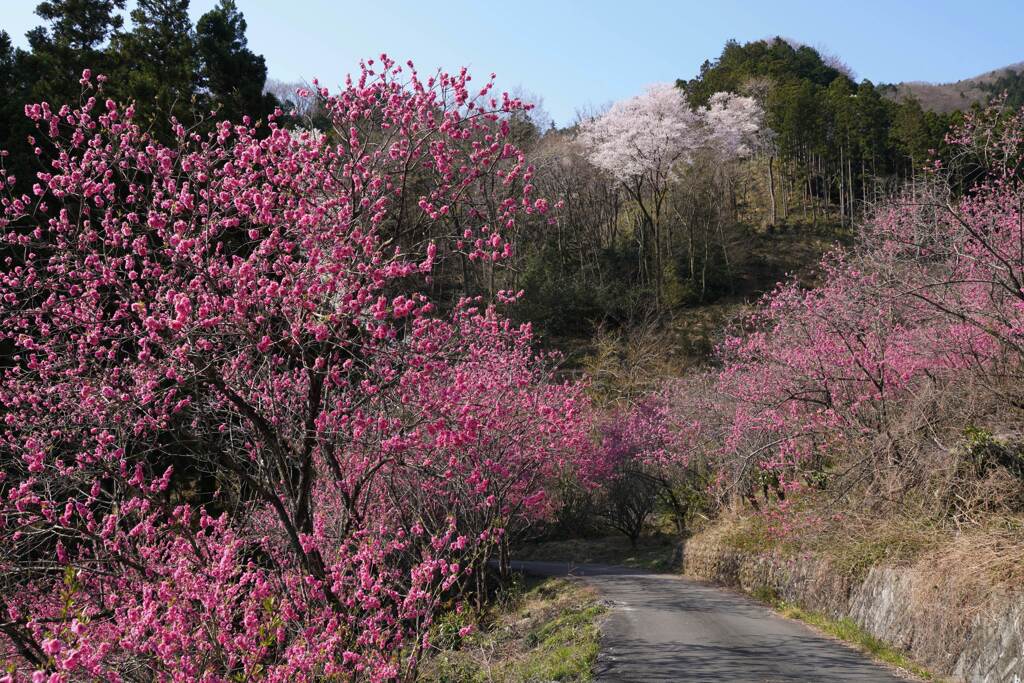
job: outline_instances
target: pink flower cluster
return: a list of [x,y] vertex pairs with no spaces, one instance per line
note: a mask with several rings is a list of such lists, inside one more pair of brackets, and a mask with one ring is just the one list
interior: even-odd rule
[[427,646],[434,615],[470,590],[496,544],[548,511],[544,487],[586,452],[587,424],[580,386],[558,383],[531,347],[530,329],[512,326],[480,301],[462,301],[451,314],[440,314],[424,294],[431,276],[446,257],[493,263],[510,253],[502,233],[547,206],[529,194],[532,171],[509,139],[508,117],[524,104],[493,92],[493,80],[474,88],[466,70],[423,77],[383,56],[367,62],[338,95],[319,91],[335,128],[326,136],[294,135],[271,120],[267,127],[221,122],[205,135],[175,123],[176,144],[161,145],[132,121],[132,108],[99,100],[89,73],[82,76],[88,98],[80,108],[39,104],[25,108],[52,153],[31,194],[14,195],[15,178],[2,177],[4,266],[0,279],[0,401],[4,406],[0,468],[0,662],[15,669],[0,680],[390,680],[411,678]]
[[894,437],[914,401],[959,384],[994,387],[1020,374],[1024,361],[1020,342],[1024,324],[1024,232],[1021,209],[1024,188],[1016,171],[1024,144],[1024,117],[992,110],[971,117],[948,139],[959,157],[975,160],[970,174],[981,177],[967,192],[953,192],[943,168],[879,210],[851,249],[835,249],[821,264],[821,284],[809,290],[794,282],[778,286],[746,322],[744,331],[725,340],[720,350],[724,366],[719,377],[722,405],[730,424],[723,440],[725,459],[747,464],[730,476],[773,481],[780,492],[806,485],[838,454],[860,454],[862,460],[891,468],[914,467]]
[[879,208],[851,247],[837,247],[822,259],[814,287],[794,281],[778,285],[718,346],[716,368],[664,385],[661,390],[612,415],[603,426],[602,467],[607,476],[625,463],[644,469],[645,476],[677,486],[700,479],[701,457],[711,469],[709,480],[721,496],[739,496],[760,508],[758,496],[774,505],[764,513],[771,529],[784,533],[792,528],[792,491],[828,485],[842,476],[866,483],[923,481],[927,450],[961,438],[964,422],[944,421],[952,396],[964,396],[969,403],[1013,406],[1024,366],[1024,181],[1024,112],[1008,112],[997,106],[971,115],[948,138],[957,166],[935,165],[931,173]]

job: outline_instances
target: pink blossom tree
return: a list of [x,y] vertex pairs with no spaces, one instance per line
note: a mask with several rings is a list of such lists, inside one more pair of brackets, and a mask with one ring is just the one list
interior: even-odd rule
[[[717,447],[715,440],[718,430],[716,411],[721,407],[711,398],[709,376],[696,373],[684,379],[665,381],[654,391],[636,401],[612,410],[599,422],[601,479],[607,490],[611,516],[616,519],[615,525],[626,532],[634,546],[644,523],[638,513],[646,499],[657,500],[671,517],[677,532],[683,535],[691,518],[706,502],[713,458],[709,458],[709,451]],[[648,513],[654,508],[646,503]]]
[[755,147],[763,142],[761,138],[770,133],[765,127],[763,122],[764,114],[762,108],[755,98],[727,92],[719,92],[712,95],[706,107],[698,110],[706,129],[707,143],[724,159],[747,157],[755,151]]
[[[823,485],[828,477],[882,488],[887,494],[925,483],[944,466],[935,464],[956,450],[951,446],[971,421],[1002,412],[1016,404],[1016,382],[1024,362],[1020,343],[1024,290],[1020,203],[1023,191],[1016,170],[1024,139],[1021,114],[992,110],[971,116],[948,138],[959,160],[969,160],[976,182],[963,193],[952,191],[944,168],[937,166],[930,182],[880,208],[851,249],[838,249],[822,260],[820,285],[808,290],[793,282],[777,287],[746,322],[744,331],[727,339],[722,347],[723,370],[719,382],[732,425],[723,447],[723,480],[748,494],[758,484],[784,498],[788,490]],[[964,399],[941,402],[952,391]],[[932,497],[943,501],[947,491],[937,491]],[[972,403],[986,407],[970,414]]]
[[[422,292],[446,253],[478,262],[499,260],[510,252],[503,233],[547,206],[531,195],[530,170],[508,138],[508,117],[524,105],[493,92],[493,79],[476,87],[465,70],[428,76],[383,56],[365,63],[339,94],[318,91],[335,127],[328,137],[224,121],[206,136],[172,122],[177,144],[162,146],[132,121],[133,108],[103,99],[90,72],[83,73],[83,106],[29,105],[25,111],[56,151],[29,195],[5,197],[2,224],[7,263],[0,279],[0,333],[6,346],[0,397],[5,407],[0,484],[0,659],[34,680],[408,679],[414,676],[438,608],[481,572],[495,542],[546,511],[544,486],[562,467],[571,467],[587,432],[578,386],[558,384],[530,347],[530,332],[469,301],[441,315]],[[416,244],[408,234],[432,236]]]

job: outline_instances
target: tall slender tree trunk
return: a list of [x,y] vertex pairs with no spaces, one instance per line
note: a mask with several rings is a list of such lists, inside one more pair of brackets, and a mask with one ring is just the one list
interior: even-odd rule
[[813,155],[809,153],[806,161],[807,167],[807,194],[811,215],[812,224],[816,221],[816,212],[818,208],[815,180],[816,168],[816,161]]
[[687,247],[688,269],[688,278],[692,284],[696,284],[695,244],[695,229],[694,225],[696,221],[696,217],[691,215],[690,220],[687,221],[688,225],[688,243]]
[[839,203],[840,225],[845,227],[846,209],[846,189],[845,185],[846,175],[844,159],[844,150],[842,145],[840,145],[839,176]]
[[499,574],[503,580],[508,580],[511,576],[509,547],[508,544],[507,537],[503,536],[499,546]]
[[782,198],[782,220],[788,220],[789,216],[789,206],[788,202],[789,188],[787,182],[787,177],[788,177],[786,165],[785,163],[780,163],[780,190]]
[[710,258],[709,246],[710,242],[710,224],[706,224],[705,228],[704,245],[704,255],[701,274],[701,290],[700,301],[704,301],[706,294],[707,287],[706,282],[707,269]]
[[855,204],[854,183],[854,179],[852,173],[852,156],[848,156],[847,161],[847,169],[848,181],[847,185],[848,193],[848,200],[847,204],[849,213],[850,224],[852,225],[854,221]]
[[862,210],[861,214],[862,220],[866,218],[866,214],[868,198],[866,187],[866,162],[863,156],[861,158],[861,188]]

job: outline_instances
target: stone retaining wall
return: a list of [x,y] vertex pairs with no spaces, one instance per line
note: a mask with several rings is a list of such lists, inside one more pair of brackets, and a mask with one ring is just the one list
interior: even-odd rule
[[963,623],[964,605],[953,604],[921,569],[913,567],[872,567],[862,581],[854,581],[831,569],[827,560],[814,556],[784,557],[771,553],[744,553],[698,537],[683,542],[678,558],[682,571],[687,575],[743,590],[754,595],[767,593],[806,609],[824,613],[833,618],[849,617],[871,635],[907,652],[910,657],[938,674],[969,683],[1024,683],[1024,595],[994,599],[995,608],[980,613],[967,623]]

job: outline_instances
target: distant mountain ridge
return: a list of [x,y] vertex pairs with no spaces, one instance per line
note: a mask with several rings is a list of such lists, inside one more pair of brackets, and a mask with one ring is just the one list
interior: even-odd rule
[[917,99],[925,110],[943,113],[969,109],[974,103],[983,103],[1005,90],[1009,93],[1010,104],[1020,105],[1024,99],[1024,61],[984,73],[974,77],[949,83],[933,83],[914,81],[891,84],[880,84],[879,88],[885,96],[898,101],[911,97]]

